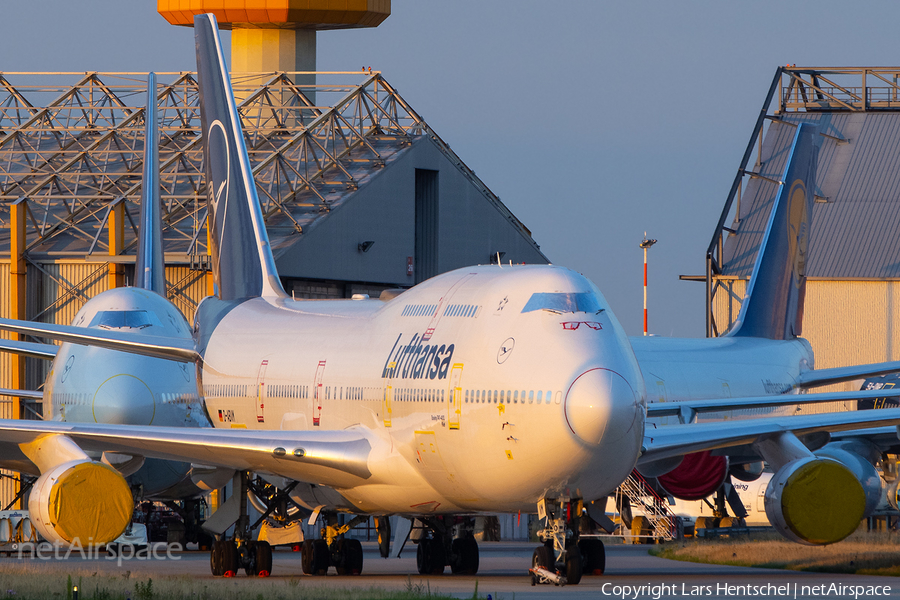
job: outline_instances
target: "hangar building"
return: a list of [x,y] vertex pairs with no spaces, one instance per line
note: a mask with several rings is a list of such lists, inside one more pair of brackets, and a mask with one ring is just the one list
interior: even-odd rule
[[[736,319],[798,123],[816,123],[821,137],[813,216],[807,261],[807,283],[803,333],[815,350],[817,368],[898,360],[900,355],[900,192],[900,68],[809,68],[785,67],[777,69],[707,252],[705,278],[707,286],[707,336],[723,334]],[[859,381],[829,387],[833,390],[859,389]]]
[[[233,78],[257,189],[285,290],[299,298],[346,297],[363,292],[376,297],[384,289],[410,286],[436,274],[462,266],[494,262],[547,263],[529,231],[378,72],[317,74],[314,104],[290,73],[236,74]],[[100,292],[132,281],[140,197],[147,74],[88,74],[0,73],[0,314],[7,317],[68,324],[86,300]],[[157,95],[165,250],[169,298],[191,319],[198,302],[211,290],[207,249],[205,183],[199,128],[198,91],[195,73],[159,73]],[[38,389],[49,365],[44,361],[0,355],[0,388]],[[40,418],[40,404],[8,400],[0,405],[4,417]]]

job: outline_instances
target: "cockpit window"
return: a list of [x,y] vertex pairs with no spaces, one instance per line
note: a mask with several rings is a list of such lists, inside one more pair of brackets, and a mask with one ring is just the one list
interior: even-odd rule
[[526,304],[522,311],[523,313],[541,310],[545,310],[556,313],[584,312],[595,313],[602,310],[596,295],[590,292],[580,293],[534,293]]
[[158,321],[153,314],[145,310],[117,311],[112,310],[110,311],[101,311],[96,314],[88,327],[98,327],[106,329],[118,329],[125,328],[140,329],[154,325],[159,325]]

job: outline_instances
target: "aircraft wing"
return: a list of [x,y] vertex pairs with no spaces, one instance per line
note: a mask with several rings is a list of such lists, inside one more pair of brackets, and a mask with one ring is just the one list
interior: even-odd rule
[[858,430],[854,430],[843,432],[837,432],[831,435],[831,440],[835,441],[861,439],[867,442],[875,445],[883,452],[896,453],[899,446],[900,448],[900,434],[898,434],[898,428],[890,427],[879,427],[870,429]]
[[[785,417],[772,417],[661,426],[654,428],[648,426],[645,430],[644,448],[638,464],[701,451],[749,445],[780,433],[791,432],[798,436],[819,432],[842,432],[892,426],[894,438],[899,435],[896,425],[900,425],[900,408],[859,411],[852,411]],[[866,431],[859,431],[858,435],[865,435]]]
[[60,434],[72,439],[85,451],[107,451],[272,474],[310,483],[342,488],[365,484],[371,476],[368,464],[372,443],[364,430],[300,431],[188,428],[13,420],[0,420],[0,450],[30,442],[47,435]]
[[830,402],[850,401],[900,396],[900,387],[881,390],[821,393],[807,394],[790,394],[688,401],[662,402],[649,403],[647,407],[648,418],[671,416],[678,416],[682,423],[691,423],[699,413],[719,412],[766,408],[774,408],[786,406]]
[[123,351],[181,362],[196,362],[200,358],[192,339],[139,334],[124,331],[99,329],[7,319],[0,319],[0,330],[9,331],[59,341]]
[[880,363],[812,370],[801,373],[794,387],[801,388],[806,388],[855,380],[862,379],[900,372],[900,360]]
[[56,356],[58,349],[56,345],[4,339],[0,339],[0,352],[7,352],[47,360],[51,360]]

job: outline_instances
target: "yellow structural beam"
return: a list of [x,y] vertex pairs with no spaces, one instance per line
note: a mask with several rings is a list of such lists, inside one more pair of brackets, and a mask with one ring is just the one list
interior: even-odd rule
[[[21,320],[26,320],[26,306],[27,268],[25,260],[26,236],[26,199],[21,198],[10,205],[10,241],[9,318]],[[11,352],[9,355],[11,364],[9,387],[13,389],[25,389],[25,357]],[[17,419],[22,419],[22,407],[20,398],[13,398],[11,403],[12,409],[8,418]],[[13,504],[12,508],[18,510],[22,508],[22,503],[20,498]],[[14,340],[24,339],[23,335],[12,333],[9,337]],[[14,493],[18,495],[21,483],[16,481]]]
[[[10,257],[9,304],[10,310],[9,319],[26,320],[26,303],[27,269],[25,260],[26,236],[26,203],[24,197],[13,203],[10,208]],[[25,357],[11,352],[11,380],[8,385],[13,389],[25,389]],[[15,398],[12,403],[11,419],[21,419],[21,399]],[[14,340],[24,339],[22,335],[13,333],[9,336]]]
[[[107,222],[109,241],[109,255],[112,257],[118,256],[124,249],[124,230],[125,208],[123,199],[118,199],[114,203],[110,210]],[[124,265],[117,262],[109,262],[108,288],[111,289],[124,286]]]
[[207,241],[207,246],[209,258],[209,262],[210,270],[206,273],[207,291],[207,295],[212,296],[216,295],[215,292],[214,277],[214,273],[212,269],[212,246],[211,221],[209,214],[206,221]]

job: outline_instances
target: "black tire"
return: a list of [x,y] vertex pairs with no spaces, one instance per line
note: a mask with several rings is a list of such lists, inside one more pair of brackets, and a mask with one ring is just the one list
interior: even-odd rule
[[221,541],[214,541],[210,551],[210,564],[211,572],[214,577],[221,577],[224,572],[221,567],[222,563],[221,558]]
[[220,542],[221,548],[220,553],[222,576],[227,577],[233,577],[237,574],[239,561],[237,548],[234,540],[223,540]]
[[272,566],[272,552],[270,544],[264,541],[259,542],[252,542],[248,549],[251,555],[251,563],[244,569],[247,575],[253,577],[270,577]]
[[456,574],[474,575],[478,573],[479,563],[479,552],[477,543],[474,537],[468,536],[461,538],[454,539],[451,545],[451,552],[455,559],[451,563],[451,573]]
[[533,554],[532,567],[542,567],[552,572],[556,572],[555,565],[555,561],[552,550],[548,547],[543,545],[536,548]]
[[442,574],[446,565],[445,553],[443,545],[439,539],[426,539],[419,540],[417,551],[417,568],[419,573],[423,575],[433,575]]
[[605,548],[603,542],[598,539],[583,539],[578,542],[578,546],[583,558],[583,574],[596,576],[603,575],[605,571]]
[[571,545],[567,548],[565,565],[566,569],[566,580],[568,585],[577,585],[581,580],[583,572],[583,561],[581,553],[577,545]]
[[336,568],[338,575],[360,575],[362,571],[363,561],[363,553],[360,540],[343,538],[337,541],[336,551],[337,557],[336,564]]
[[326,575],[329,564],[327,543],[323,540],[319,539],[317,540],[305,540],[302,545],[301,554],[301,566],[304,573],[308,575]]

